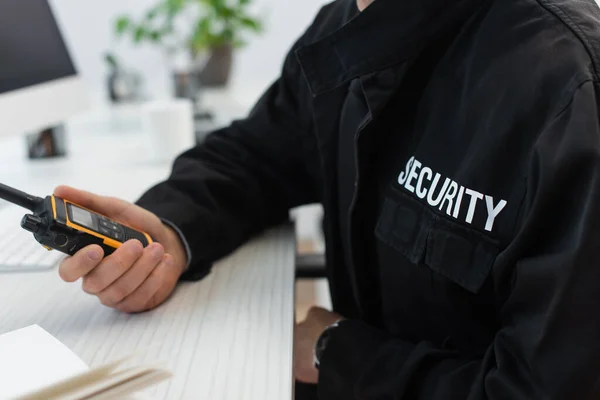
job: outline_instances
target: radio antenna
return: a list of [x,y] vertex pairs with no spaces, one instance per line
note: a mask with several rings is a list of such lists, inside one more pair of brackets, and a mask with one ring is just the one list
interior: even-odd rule
[[0,199],[3,199],[9,202],[27,209],[34,212],[43,199],[23,192],[13,188],[0,183]]

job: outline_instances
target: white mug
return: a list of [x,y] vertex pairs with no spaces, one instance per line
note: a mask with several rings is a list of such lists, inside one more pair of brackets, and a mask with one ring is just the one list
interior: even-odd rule
[[159,100],[146,103],[142,106],[142,128],[147,137],[148,149],[152,158],[161,161],[172,161],[177,156],[195,145],[195,139],[193,105],[191,101],[186,99],[171,99],[167,100]]

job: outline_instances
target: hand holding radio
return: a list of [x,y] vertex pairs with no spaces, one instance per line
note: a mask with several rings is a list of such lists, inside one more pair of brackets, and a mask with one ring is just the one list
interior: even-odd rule
[[185,249],[177,233],[165,224],[154,214],[138,206],[116,198],[100,196],[68,187],[60,186],[55,191],[54,196],[68,201],[101,214],[111,220],[147,233],[155,240],[144,248],[142,242],[135,240],[126,241],[105,258],[105,250],[101,246],[94,244],[84,247],[61,263],[59,273],[62,279],[68,282],[75,282],[82,277],[82,287],[85,292],[97,296],[104,305],[125,312],[140,312],[154,308],[166,300],[174,289],[187,263]]

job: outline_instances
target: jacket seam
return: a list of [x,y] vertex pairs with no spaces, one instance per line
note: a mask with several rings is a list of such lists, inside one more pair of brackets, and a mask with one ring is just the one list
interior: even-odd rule
[[519,205],[516,211],[516,216],[511,232],[511,236],[514,238],[516,234],[518,227],[520,224],[522,216],[522,213],[524,209],[525,201],[527,197],[528,191],[528,187],[527,183],[528,181],[528,177],[526,178],[521,178],[525,187],[522,194]]
[[597,79],[600,61],[591,47],[589,38],[582,28],[565,12],[561,8],[547,0],[536,0],[541,7],[543,8],[555,17],[565,26],[573,32],[574,34],[583,45],[592,62],[593,66],[594,77]]
[[568,99],[562,109],[558,112],[554,118],[552,118],[548,124],[549,125],[556,121],[557,119],[561,117],[564,112],[571,106],[574,101],[575,93],[581,89],[581,87],[588,83],[596,83],[598,80],[588,78],[574,85],[573,89],[569,92]]
[[[565,104],[556,115],[556,116],[551,119],[547,125],[548,126],[552,124],[564,114],[574,102],[575,93],[583,86],[588,83],[595,83],[598,81],[588,78],[578,83],[569,93],[568,102],[567,100]],[[529,181],[530,177],[528,173],[525,177],[525,188],[522,199],[521,203],[517,211],[517,217],[513,231],[513,237],[516,232],[519,225],[519,219],[523,217],[523,212],[525,205],[525,200],[529,191]]]

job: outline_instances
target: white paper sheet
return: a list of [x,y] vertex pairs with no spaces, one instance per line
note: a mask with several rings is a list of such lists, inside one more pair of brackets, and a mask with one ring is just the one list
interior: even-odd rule
[[58,381],[88,370],[86,364],[64,345],[38,325],[33,325],[0,336],[0,399],[10,399],[42,388]]

